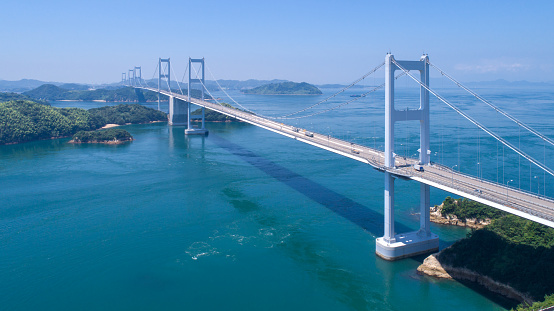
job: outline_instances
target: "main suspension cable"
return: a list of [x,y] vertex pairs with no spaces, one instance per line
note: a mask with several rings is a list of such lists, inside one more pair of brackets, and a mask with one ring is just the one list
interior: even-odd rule
[[[326,102],[342,93],[374,73],[386,64],[383,62],[361,77],[347,86],[332,95],[321,101],[317,103],[305,108],[298,111],[277,117],[272,117],[266,116],[266,118],[273,119],[298,119],[308,117],[306,116],[289,118],[291,116],[295,115],[313,108]],[[221,91],[222,91],[237,105],[248,112],[255,113],[255,112],[250,110],[243,106],[232,98],[221,86],[215,78],[209,67],[207,67],[209,72]],[[333,110],[357,100],[366,96],[376,90],[372,90],[346,103],[344,103],[331,109],[328,109],[324,111],[325,112]],[[319,112],[314,114],[308,115],[309,116],[316,115],[324,112]],[[378,88],[384,87],[383,85]]]
[[503,144],[531,162],[551,175],[554,176],[554,171],[517,148],[507,141],[493,132],[483,125],[478,122],[445,99],[420,81],[409,73],[409,71],[402,67],[396,60],[392,59],[393,63],[415,81],[445,104],[469,121]]
[[305,111],[313,108],[328,101],[329,100],[337,96],[347,90],[378,70],[379,69],[384,66],[385,63],[383,62],[367,73],[360,78],[350,84],[334,94],[319,102],[306,108],[300,110],[283,116],[281,117],[288,117]]
[[[173,73],[175,80],[181,93],[181,95],[184,95],[178,80],[176,75],[173,69],[169,70]],[[171,73],[170,74],[171,76]]]
[[485,99],[479,95],[459,82],[442,70],[430,62],[428,60],[428,64],[434,68],[458,86],[468,92],[475,97],[492,108],[499,113],[503,115],[525,129],[552,145],[554,145],[554,140],[550,139],[551,138],[545,136],[522,122],[501,109]]

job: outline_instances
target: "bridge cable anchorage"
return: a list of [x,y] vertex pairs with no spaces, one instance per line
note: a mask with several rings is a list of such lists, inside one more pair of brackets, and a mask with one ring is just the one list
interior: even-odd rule
[[417,83],[428,91],[449,107],[469,121],[494,138],[523,157],[551,175],[554,176],[554,171],[542,163],[536,160],[507,141],[490,130],[449,102],[440,95],[431,89],[409,73],[409,71],[404,68],[393,59],[391,60],[397,67],[403,71],[411,78]]
[[475,97],[492,108],[499,113],[503,115],[520,126],[537,136],[543,140],[554,146],[554,140],[553,140],[537,131],[511,115],[501,109],[485,99],[461,83],[433,64],[428,60],[428,64],[437,70],[442,75],[446,77],[459,87],[463,89]]
[[[385,63],[383,62],[367,73],[358,79],[334,94],[319,102],[308,107],[295,112],[284,115],[277,117],[263,116],[266,118],[275,120],[296,119],[308,117],[308,116],[288,118],[293,115],[306,111],[324,103],[337,96],[366,78],[384,66]],[[236,104],[240,107],[248,112],[256,114],[255,112],[243,106],[239,103],[234,100],[221,86],[215,78],[209,67],[207,67],[212,77],[220,89],[222,91]],[[355,101],[366,96],[361,96],[350,101],[351,102]],[[323,112],[326,112],[339,108],[341,106],[338,106],[333,109],[327,110]],[[367,96],[369,93],[364,94]],[[384,83],[383,85],[380,87],[384,87]],[[264,116],[259,114],[257,115]],[[310,116],[314,115],[309,115]]]

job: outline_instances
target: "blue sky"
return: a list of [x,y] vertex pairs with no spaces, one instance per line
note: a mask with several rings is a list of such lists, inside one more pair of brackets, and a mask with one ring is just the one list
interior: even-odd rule
[[71,1],[53,0],[49,1],[3,0],[0,24],[0,79],[13,80],[28,78],[50,81],[92,83],[116,82],[121,78],[121,73],[135,66],[143,66],[143,77],[152,78],[158,57],[170,57],[174,70],[180,79],[183,75],[188,57],[205,57],[207,65],[218,79],[285,79],[315,83],[346,83],[354,80],[384,60],[385,54],[390,51],[399,59],[418,59],[423,52],[428,53],[431,61],[461,81],[507,80],[554,81],[554,1],[300,1],[221,1],[217,0],[179,1]]

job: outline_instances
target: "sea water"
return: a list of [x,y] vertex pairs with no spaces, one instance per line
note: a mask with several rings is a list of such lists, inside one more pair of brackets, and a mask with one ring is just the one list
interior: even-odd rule
[[[209,137],[184,137],[184,127],[158,123],[124,126],[136,140],[124,145],[68,144],[68,138],[0,146],[0,309],[7,310],[503,310],[515,304],[471,285],[417,275],[416,269],[425,256],[390,263],[375,256],[375,238],[383,235],[383,174],[364,164],[244,123],[208,123]],[[432,100],[432,160],[499,183],[514,180],[509,185],[551,196],[554,192],[547,176],[482,133],[436,100]],[[382,149],[384,120],[383,93],[377,93],[337,109],[308,118],[285,119],[281,122]],[[495,103],[551,137],[554,91],[546,89],[480,89]],[[518,129],[457,90],[443,89],[457,104],[540,159],[549,161],[552,149]],[[338,90],[325,89],[323,96],[256,96],[230,92],[241,105],[260,114],[278,116],[315,104]],[[395,184],[396,231],[416,230],[419,225],[419,184],[399,179]],[[411,157],[418,149],[418,122],[397,125],[396,154]],[[466,236],[468,229],[432,224],[432,231],[440,236],[441,249]],[[367,90],[352,89],[314,108],[315,113],[331,108]],[[418,92],[406,90],[398,96],[397,109],[411,105]],[[90,108],[104,105],[90,102],[53,102],[53,106]],[[432,188],[431,204],[440,204],[449,193]]]

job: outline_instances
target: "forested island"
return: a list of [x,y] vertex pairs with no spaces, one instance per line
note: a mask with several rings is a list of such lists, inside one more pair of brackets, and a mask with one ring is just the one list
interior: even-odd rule
[[280,83],[273,83],[264,85],[250,89],[241,90],[244,94],[266,95],[320,95],[323,93],[317,87],[308,83],[304,82],[300,83],[290,82],[284,82]]
[[103,130],[95,131],[80,131],[73,135],[72,140],[68,141],[71,143],[94,143],[115,144],[119,144],[133,140],[133,138],[129,132],[125,130],[121,129],[113,128]]
[[438,277],[468,280],[478,283],[493,291],[522,302],[517,310],[525,310],[531,303],[545,299],[554,305],[554,265],[554,229],[507,213],[495,210],[482,204],[465,199],[454,199],[447,197],[441,206],[440,213],[444,219],[455,217],[458,221],[467,222],[471,219],[487,220],[490,224],[484,226],[480,229],[472,230],[465,238],[436,254],[429,256],[417,270],[422,273]]
[[117,124],[146,123],[156,121],[167,121],[167,115],[162,112],[136,104],[111,106],[87,110],[78,108],[55,108],[48,105],[26,100],[14,100],[0,103],[0,145],[25,142],[44,139],[68,137],[80,131],[89,131],[98,129],[107,124]]

